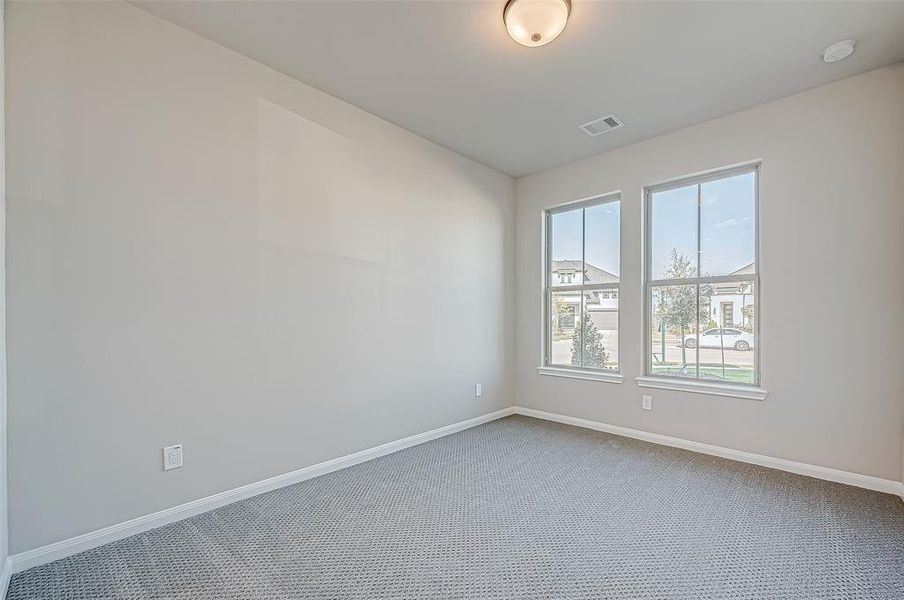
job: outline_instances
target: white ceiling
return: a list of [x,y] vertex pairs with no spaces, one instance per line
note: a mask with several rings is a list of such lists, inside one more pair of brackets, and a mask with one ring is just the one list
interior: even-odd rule
[[[137,3],[143,8],[460,153],[515,177],[581,158],[904,59],[904,2],[599,2],[575,0],[568,27],[559,39],[541,48],[520,47],[507,36],[501,18],[504,1],[348,1],[294,2],[168,0]],[[587,137],[577,125],[612,112],[627,125],[597,138]],[[830,66],[821,60],[822,48],[845,37],[859,40],[853,57]]]

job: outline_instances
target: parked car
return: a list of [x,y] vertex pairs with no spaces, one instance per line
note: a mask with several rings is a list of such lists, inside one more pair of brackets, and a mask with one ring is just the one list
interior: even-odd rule
[[[725,328],[713,328],[700,333],[699,338],[699,344],[701,348],[722,348],[739,350],[744,351],[754,348],[754,338],[752,334],[737,329]],[[686,335],[683,341],[684,348],[696,348],[698,343],[697,334]]]

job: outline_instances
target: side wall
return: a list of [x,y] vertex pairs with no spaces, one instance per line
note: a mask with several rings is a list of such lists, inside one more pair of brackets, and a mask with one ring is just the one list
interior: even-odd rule
[[[902,428],[904,424],[904,234],[904,68],[900,65],[874,71],[518,180],[516,210],[516,397],[521,406],[827,467],[899,481],[902,476]],[[654,395],[654,411],[641,411],[641,391],[634,379],[642,370],[642,187],[680,176],[762,158],[761,197],[761,379],[769,394],[764,402],[660,390],[643,390]],[[621,349],[623,385],[538,376],[541,353],[542,210],[560,203],[621,189]]]
[[[504,176],[125,3],[13,3],[8,6],[9,261],[10,541],[12,553],[20,552],[255,481],[513,405],[512,342],[514,181]],[[162,472],[161,447],[184,443],[184,468]],[[483,383],[483,397],[473,396],[477,382]]]
[[[7,361],[6,346],[6,162],[5,129],[5,18],[6,2],[0,0],[0,569],[5,568],[8,554],[8,520],[7,499],[8,495],[7,442],[7,384],[6,365]],[[0,585],[0,595],[6,591]]]

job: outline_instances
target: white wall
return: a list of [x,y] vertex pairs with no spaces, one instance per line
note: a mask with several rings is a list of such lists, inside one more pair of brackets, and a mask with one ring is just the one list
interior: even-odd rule
[[[6,169],[5,132],[5,101],[0,101],[0,569],[5,567],[8,554],[7,465],[7,389],[6,366],[6,203]],[[5,98],[5,2],[0,0],[0,99]],[[0,595],[6,590],[0,589]]]
[[[513,405],[512,342],[514,181],[127,4],[10,3],[8,10],[9,262],[10,546],[19,552],[294,469]],[[161,469],[161,447],[183,442],[186,467],[165,473]],[[475,382],[483,383],[483,398],[473,397]]]
[[[904,265],[904,67],[879,70],[519,180],[516,206],[512,180],[126,4],[10,3],[8,15],[9,381],[10,548],[19,552],[240,485],[516,403],[545,410],[891,479],[901,478],[904,375],[902,365]],[[656,390],[654,412],[640,411],[641,327],[641,191],[644,184],[753,159],[762,159],[762,382],[770,394],[764,402]],[[618,190],[622,192],[621,358],[623,385],[540,377],[541,211],[560,202]],[[160,470],[160,447],[184,442],[186,467],[165,473]],[[473,398],[474,382],[484,383],[483,398]],[[842,334],[819,323],[842,322]]]
[[[904,415],[904,181],[904,69],[901,65],[865,74],[518,180],[516,210],[516,395],[519,405],[893,480],[901,480]],[[762,159],[761,288],[762,384],[770,393],[762,402],[654,389],[654,411],[641,411],[641,392],[633,380],[642,370],[642,186],[754,159]],[[621,190],[621,360],[624,385],[539,376],[542,272],[541,210],[571,200]]]

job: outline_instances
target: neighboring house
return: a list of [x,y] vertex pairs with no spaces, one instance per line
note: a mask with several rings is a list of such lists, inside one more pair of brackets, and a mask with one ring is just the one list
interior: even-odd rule
[[[749,282],[734,282],[736,283],[713,284],[710,299],[710,318],[720,327],[734,327],[749,328],[753,326],[752,320],[746,313],[751,311],[744,308],[753,307],[754,301],[753,284]],[[754,274],[754,265],[751,263],[729,274],[732,275]]]
[[[551,272],[550,287],[586,284],[619,283],[618,276],[590,264],[584,264],[578,260],[553,261]],[[586,307],[589,315],[598,329],[617,329],[618,313],[618,289],[587,291]],[[579,320],[581,312],[581,291],[576,291],[553,292],[553,300],[558,310],[554,311],[553,333],[571,334]]]

